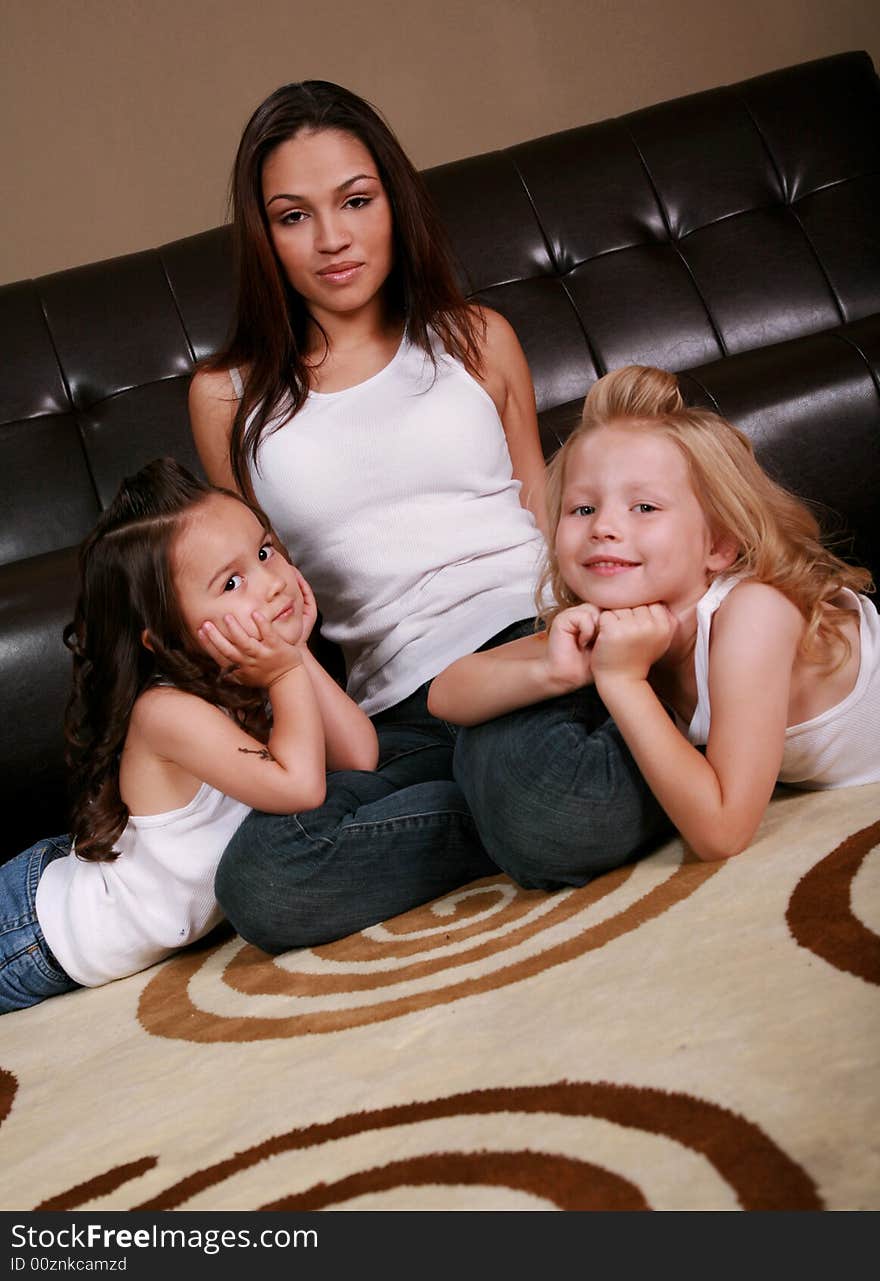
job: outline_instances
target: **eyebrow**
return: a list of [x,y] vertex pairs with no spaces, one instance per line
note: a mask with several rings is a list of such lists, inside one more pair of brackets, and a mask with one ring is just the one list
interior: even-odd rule
[[[334,190],[334,194],[340,194],[348,188],[361,180],[378,181],[378,176],[362,173],[353,176],[338,185]],[[278,193],[270,198],[266,203],[266,209],[276,200],[287,200],[293,202],[299,202],[308,203],[308,198],[304,196],[291,193]]]
[[211,590],[215,584],[221,579],[230,577],[234,566],[235,560],[220,569],[209,579],[207,586],[207,590]]
[[[216,571],[207,583],[207,590],[211,590],[215,583],[225,577],[229,577],[240,559],[240,555],[232,561]],[[276,540],[270,527],[261,525],[259,544],[257,550],[261,548],[268,542],[272,542],[274,547],[276,544]]]

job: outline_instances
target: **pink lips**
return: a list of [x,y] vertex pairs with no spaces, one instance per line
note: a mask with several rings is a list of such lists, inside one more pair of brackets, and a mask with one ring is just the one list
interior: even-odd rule
[[276,622],[291,615],[293,612],[293,604],[290,604],[279,612],[271,621]]
[[333,283],[345,283],[351,279],[364,264],[354,261],[344,261],[327,267],[321,270],[317,274],[321,279]]
[[584,563],[584,568],[601,576],[613,576],[627,570],[638,567],[638,562],[631,562],[612,557],[596,557]]

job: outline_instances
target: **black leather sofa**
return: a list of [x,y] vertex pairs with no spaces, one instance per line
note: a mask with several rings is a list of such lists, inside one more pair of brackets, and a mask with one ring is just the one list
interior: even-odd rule
[[[853,51],[432,169],[425,175],[457,246],[468,293],[503,312],[516,327],[534,373],[545,453],[550,454],[571,428],[588,385],[602,372],[628,362],[652,363],[682,372],[689,398],[711,404],[750,433],[766,466],[797,492],[828,507],[831,524],[851,536],[840,547],[879,571],[880,551],[876,505],[880,476],[880,86],[868,54]],[[123,475],[166,452],[197,468],[185,401],[193,363],[217,348],[229,321],[231,292],[228,231],[219,228],[153,249],[0,288],[0,768],[5,816],[0,859],[65,825],[61,722],[70,669],[60,634],[72,611],[77,546]]]

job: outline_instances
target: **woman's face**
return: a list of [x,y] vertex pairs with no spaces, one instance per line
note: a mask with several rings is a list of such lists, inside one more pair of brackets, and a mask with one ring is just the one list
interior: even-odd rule
[[393,264],[393,225],[390,203],[371,152],[356,136],[338,129],[303,130],[274,149],[263,164],[262,192],[272,243],[289,282],[318,322],[334,315],[355,313],[372,303],[381,292]]

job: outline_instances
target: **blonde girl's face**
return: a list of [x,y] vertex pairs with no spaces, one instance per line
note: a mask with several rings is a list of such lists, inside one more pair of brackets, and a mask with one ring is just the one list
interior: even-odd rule
[[680,449],[663,432],[623,422],[600,427],[584,436],[571,450],[565,470],[560,517],[555,540],[555,552],[563,579],[576,596],[603,609],[628,608],[660,601],[679,617],[694,605],[706,590],[711,574],[731,565],[735,551],[730,546],[716,547],[702,509],[692,487],[686,461]]
[[304,130],[279,145],[267,156],[262,173],[262,194],[272,242],[287,279],[319,322],[333,315],[355,313],[375,300],[388,278],[393,262],[393,224],[391,206],[372,154],[357,137],[340,129]]
[[198,643],[198,628],[209,620],[225,633],[227,629],[226,616],[231,614],[249,634],[255,634],[253,611],[259,611],[266,620],[270,620],[281,635],[295,644],[302,631],[303,599],[294,568],[252,511],[233,497],[213,493],[196,507],[179,532],[172,548],[172,580],[185,626]]

